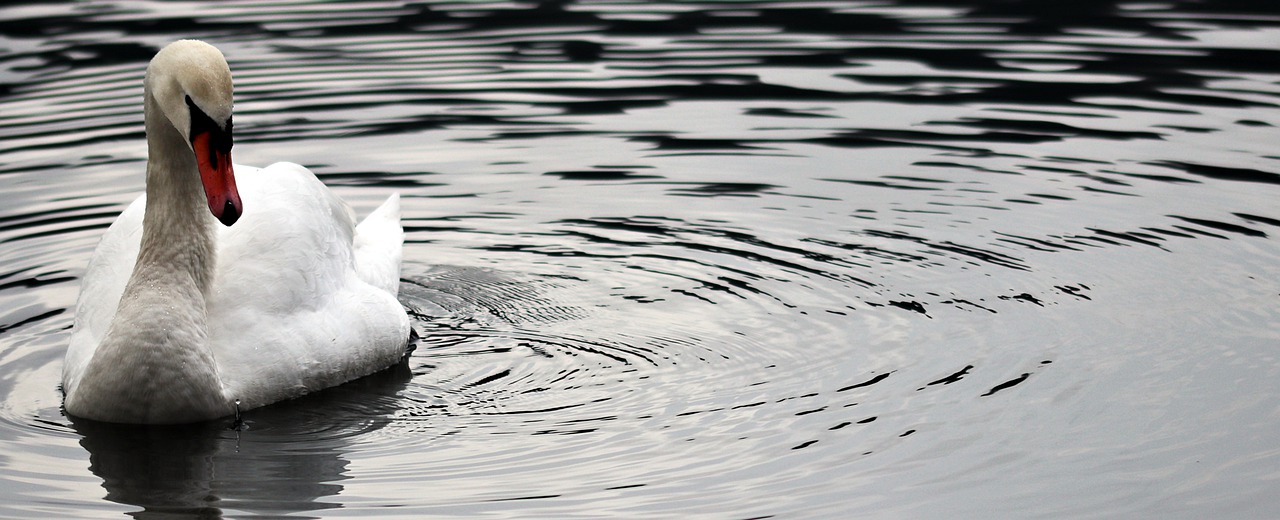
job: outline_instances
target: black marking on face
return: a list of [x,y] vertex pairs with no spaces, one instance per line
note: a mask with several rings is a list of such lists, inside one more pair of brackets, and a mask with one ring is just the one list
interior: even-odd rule
[[210,137],[209,156],[209,164],[216,168],[218,167],[218,158],[219,152],[224,155],[228,155],[233,145],[232,134],[232,118],[228,117],[225,129],[221,128],[201,109],[193,102],[190,96],[186,96],[186,103],[189,108],[191,125],[189,135],[193,142],[195,137],[204,133],[209,133]]

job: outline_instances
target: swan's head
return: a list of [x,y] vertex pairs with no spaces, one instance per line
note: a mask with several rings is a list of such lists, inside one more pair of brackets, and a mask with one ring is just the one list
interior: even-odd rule
[[210,210],[224,225],[231,226],[244,212],[235,181],[230,153],[232,145],[232,81],[230,69],[222,53],[211,45],[197,40],[181,40],[170,44],[157,53],[148,66],[145,83],[146,90],[165,117],[184,138],[195,158]]

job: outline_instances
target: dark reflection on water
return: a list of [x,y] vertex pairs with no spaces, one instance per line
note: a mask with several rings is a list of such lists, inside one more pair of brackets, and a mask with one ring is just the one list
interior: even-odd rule
[[[0,6],[0,321],[0,516],[468,516],[1137,517],[1275,517],[1275,401],[1280,364],[1270,351],[1280,338],[1279,192],[1280,9],[1265,1],[930,2],[423,2],[31,3]],[[98,236],[142,187],[141,80],[145,64],[159,47],[182,36],[204,38],[224,49],[236,74],[237,161],[250,165],[291,159],[311,167],[363,214],[393,190],[403,194],[407,235],[401,299],[422,339],[404,364],[373,378],[245,415],[247,427],[133,428],[72,421],[61,414],[57,384],[78,281]]]
[[221,517],[225,512],[246,511],[273,516],[341,507],[339,503],[321,500],[341,493],[348,462],[343,456],[353,440],[386,426],[397,407],[395,396],[404,389],[411,376],[406,362],[392,368],[350,384],[276,406],[248,412],[238,427],[233,421],[218,421],[187,426],[146,426],[120,425],[80,419],[70,420],[84,449],[89,452],[89,470],[101,479],[108,501],[142,508],[130,514],[139,518],[180,517]]

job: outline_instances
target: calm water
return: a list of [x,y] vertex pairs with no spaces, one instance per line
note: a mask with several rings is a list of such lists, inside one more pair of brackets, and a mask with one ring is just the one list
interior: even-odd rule
[[[1280,7],[1267,1],[873,2],[290,2],[169,3],[145,1],[9,4],[0,13],[0,516],[583,517],[797,517],[936,518],[1041,517],[1256,518],[1280,515],[1280,48]],[[116,427],[72,421],[60,411],[59,374],[80,277],[99,235],[143,186],[141,77],[157,48],[182,36],[204,38],[224,50],[236,75],[237,162],[261,165],[288,159],[310,167],[363,214],[394,190],[403,194],[407,237],[402,294],[421,339],[407,363],[363,381],[248,414],[243,432],[223,423],[183,428]]]

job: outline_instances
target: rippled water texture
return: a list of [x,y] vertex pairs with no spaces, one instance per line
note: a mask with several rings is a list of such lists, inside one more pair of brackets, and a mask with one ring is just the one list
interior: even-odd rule
[[[0,517],[104,517],[176,513],[235,516],[745,517],[980,518],[1262,518],[1280,515],[1280,360],[1280,6],[1266,1],[748,2],[169,3],[147,1],[5,4],[0,13]],[[222,423],[182,428],[113,427],[70,420],[60,411],[59,373],[80,277],[100,233],[142,188],[145,153],[140,94],[144,65],[159,47],[182,36],[206,39],[226,52],[236,76],[236,160],[257,166],[288,159],[308,166],[364,214],[394,190],[403,193],[407,234],[401,298],[421,339],[404,365],[359,382],[247,414],[242,432]]]

